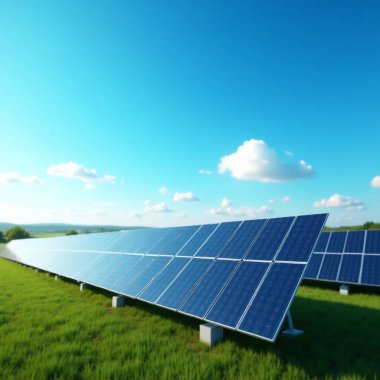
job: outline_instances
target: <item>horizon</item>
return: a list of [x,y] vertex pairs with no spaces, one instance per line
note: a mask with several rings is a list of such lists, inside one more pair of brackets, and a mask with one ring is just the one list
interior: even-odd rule
[[201,2],[184,2],[162,5],[155,2],[96,4],[70,1],[59,4],[3,1],[0,5],[1,36],[0,97],[0,127],[2,131],[0,157],[0,219],[15,224],[66,224],[164,227],[205,224],[247,219],[259,219],[329,212],[328,227],[360,225],[368,221],[379,222],[380,208],[379,110],[380,88],[376,79],[380,78],[380,3],[347,1],[343,8],[332,2],[297,2],[293,5],[268,2],[264,4]]

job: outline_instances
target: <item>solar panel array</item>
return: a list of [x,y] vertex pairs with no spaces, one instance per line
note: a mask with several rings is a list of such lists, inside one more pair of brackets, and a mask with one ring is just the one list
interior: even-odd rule
[[362,231],[353,231],[323,232],[318,241],[305,273],[305,278],[344,283],[359,284],[375,286],[380,286],[380,230],[364,230]]
[[52,238],[11,241],[2,251],[1,256],[53,273],[86,283],[182,313],[231,329],[271,341],[275,340],[296,291],[316,242],[327,218],[326,214],[233,222],[197,226],[149,229]]

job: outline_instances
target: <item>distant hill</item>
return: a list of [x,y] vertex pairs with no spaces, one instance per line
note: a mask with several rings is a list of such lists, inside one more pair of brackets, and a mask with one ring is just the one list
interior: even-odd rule
[[[78,225],[74,224],[52,223],[42,223],[40,224],[23,224],[17,225],[23,227],[27,231],[32,234],[64,233],[71,230],[75,230],[78,232],[94,232],[128,230],[142,228],[138,226],[132,226],[128,227],[124,226],[102,225]],[[0,231],[4,231],[16,225],[12,223],[0,222]]]

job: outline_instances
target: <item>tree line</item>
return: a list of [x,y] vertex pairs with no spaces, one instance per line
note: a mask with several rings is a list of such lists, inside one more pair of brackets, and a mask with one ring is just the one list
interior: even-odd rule
[[[13,240],[20,239],[30,238],[32,237],[29,232],[28,232],[23,228],[19,226],[15,226],[10,228],[4,232],[0,231],[0,243],[5,243],[9,242]],[[66,232],[66,235],[76,235],[78,231],[72,230]]]

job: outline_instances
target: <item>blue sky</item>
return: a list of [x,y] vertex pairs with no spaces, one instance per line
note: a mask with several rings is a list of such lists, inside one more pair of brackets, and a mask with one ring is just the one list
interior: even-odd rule
[[330,212],[329,225],[347,225],[380,220],[380,49],[380,5],[378,1],[266,1],[248,2],[216,1],[117,1],[101,2],[79,1],[5,1],[0,2],[0,220],[19,223],[50,222],[166,226],[322,212]]

